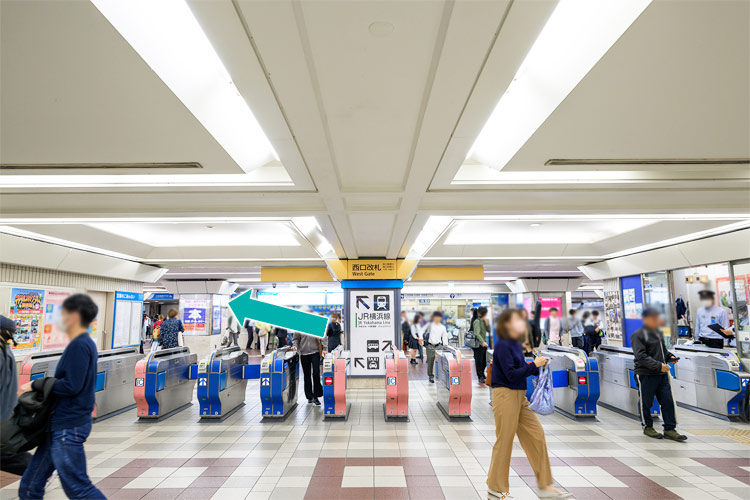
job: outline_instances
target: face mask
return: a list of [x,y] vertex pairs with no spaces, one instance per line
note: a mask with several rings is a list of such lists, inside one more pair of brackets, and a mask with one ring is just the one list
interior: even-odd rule
[[709,308],[713,306],[713,301],[708,299],[706,299],[701,301],[702,306],[706,308]]
[[61,315],[59,319],[57,320],[56,325],[59,330],[63,332],[67,332],[68,328],[68,326],[64,315]]

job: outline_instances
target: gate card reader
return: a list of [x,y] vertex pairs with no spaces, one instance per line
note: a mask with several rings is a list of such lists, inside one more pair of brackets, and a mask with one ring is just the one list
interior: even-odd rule
[[472,366],[470,358],[462,354],[462,350],[451,347],[447,347],[436,352],[437,373],[435,383],[437,394],[437,406],[448,419],[470,419],[471,413],[472,389]]
[[[134,376],[136,363],[145,356],[139,352],[139,347],[126,347],[98,352],[95,401],[95,406],[92,415],[95,422],[105,419],[136,407],[132,395],[132,381]],[[19,385],[40,378],[53,376],[63,350],[59,349],[34,353],[26,356],[22,362],[19,372]]]
[[392,351],[385,354],[385,360],[386,374],[385,378],[386,386],[386,400],[384,404],[384,417],[386,421],[408,421],[408,398],[409,394],[408,381],[408,358],[403,351]]
[[675,354],[682,359],[671,367],[674,378],[672,385],[673,396],[677,404],[686,408],[704,412],[722,418],[735,419],[745,414],[750,373],[743,371],[734,349],[714,349],[699,345],[678,345],[674,347]]
[[201,422],[222,420],[241,408],[245,403],[245,392],[249,375],[248,355],[237,346],[217,349],[198,364],[191,366],[191,378],[197,379],[197,395],[200,408]]
[[347,376],[346,372],[349,361],[349,352],[343,350],[343,346],[339,346],[327,354],[323,361],[323,400],[324,420],[347,419],[349,414],[350,404],[348,404],[346,398]]
[[596,358],[590,357],[580,348],[550,345],[541,354],[550,360],[548,366],[552,374],[555,408],[561,413],[572,418],[595,418],[597,414],[597,402],[599,398],[599,378],[598,363]]
[[[635,359],[632,348],[606,345],[602,345],[590,355],[598,361],[601,394],[598,403],[612,410],[632,418],[640,420],[640,402],[639,391],[634,369]],[[660,406],[655,397],[650,410],[652,416],[660,416]]]
[[197,364],[197,355],[190,352],[189,348],[184,346],[152,352],[136,364],[135,374],[134,395],[137,406],[137,415],[141,421],[157,421],[169,417],[190,406],[192,402],[195,379],[190,377],[191,365]]
[[299,357],[298,353],[289,346],[286,346],[271,352],[262,359],[260,370],[260,391],[262,420],[272,419],[277,420],[284,420],[297,406],[297,389],[298,379],[297,368]]

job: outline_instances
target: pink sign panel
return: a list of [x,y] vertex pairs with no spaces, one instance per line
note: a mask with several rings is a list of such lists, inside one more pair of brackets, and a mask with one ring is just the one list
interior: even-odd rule
[[[540,300],[542,306],[541,313],[541,319],[547,318],[549,315],[549,310],[554,307],[560,311],[562,306],[560,297],[542,297],[538,300]],[[559,312],[557,316],[560,316]]]

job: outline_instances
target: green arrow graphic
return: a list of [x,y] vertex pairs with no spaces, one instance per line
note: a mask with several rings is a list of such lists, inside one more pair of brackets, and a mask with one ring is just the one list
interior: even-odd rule
[[328,321],[326,317],[282,306],[271,304],[250,297],[253,290],[249,290],[229,301],[228,305],[241,326],[246,318],[248,319],[265,323],[278,327],[296,331],[322,338],[324,337]]

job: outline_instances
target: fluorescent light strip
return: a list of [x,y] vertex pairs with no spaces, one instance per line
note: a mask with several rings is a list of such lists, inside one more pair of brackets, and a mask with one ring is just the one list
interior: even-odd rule
[[446,216],[430,216],[412,245],[407,255],[407,259],[422,258],[437,241],[440,237],[448,228],[452,221],[452,217]]
[[260,272],[235,272],[232,271],[228,272],[209,272],[211,273],[199,272],[194,273],[188,272],[183,272],[167,273],[164,277],[183,276],[225,276],[230,275],[234,276],[245,275],[255,275],[260,276]]
[[276,153],[243,97],[239,93],[224,65],[187,4],[184,0],[91,0],[94,5],[172,91],[243,170],[249,172],[279,157]]
[[177,187],[280,187],[290,187],[295,185],[285,172],[285,180],[269,181],[261,181],[248,174],[193,174],[171,175],[156,174],[140,175],[1,175],[2,189],[43,188],[72,188],[135,187],[160,191],[170,186]]
[[217,216],[215,217],[105,217],[101,218],[91,217],[41,218],[27,218],[4,219],[0,218],[0,224],[76,224],[93,223],[116,222],[159,223],[181,223],[210,222],[216,224],[246,222],[266,222],[270,221],[287,222],[289,218],[269,217],[247,217]]
[[468,156],[499,171],[504,167],[542,124],[637,18],[652,0],[560,0],[557,6],[518,70],[514,78],[479,135]]

